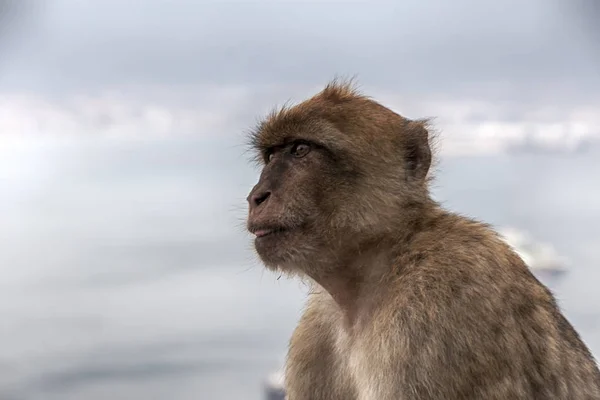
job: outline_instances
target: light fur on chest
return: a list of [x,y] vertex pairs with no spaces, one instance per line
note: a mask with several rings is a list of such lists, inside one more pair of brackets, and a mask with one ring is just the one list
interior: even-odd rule
[[393,382],[387,382],[382,373],[384,369],[383,366],[387,364],[388,360],[380,353],[371,351],[374,347],[372,342],[369,346],[366,342],[370,338],[366,335],[350,335],[346,329],[338,328],[336,338],[336,350],[340,360],[342,360],[341,364],[343,373],[348,375],[348,381],[352,382],[356,390],[357,396],[357,400],[383,400],[392,398],[392,394]]

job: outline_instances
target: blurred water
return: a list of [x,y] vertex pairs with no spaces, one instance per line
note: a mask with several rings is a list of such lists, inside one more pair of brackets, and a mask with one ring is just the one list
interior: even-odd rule
[[[132,399],[261,399],[261,379],[282,360],[288,338],[301,311],[304,287],[262,270],[250,250],[250,240],[243,230],[244,198],[257,175],[234,142],[189,138],[119,141],[87,138],[76,142],[42,143],[0,151],[0,312],[4,319],[0,327],[0,398],[9,400]],[[597,151],[575,156],[529,155],[446,159],[440,165],[434,194],[451,208],[498,225],[510,224],[527,229],[540,239],[550,241],[572,261],[573,271],[561,282],[550,282],[566,313],[596,354],[600,354],[600,295],[597,289],[600,255],[600,186],[597,182],[600,163],[594,160]]]

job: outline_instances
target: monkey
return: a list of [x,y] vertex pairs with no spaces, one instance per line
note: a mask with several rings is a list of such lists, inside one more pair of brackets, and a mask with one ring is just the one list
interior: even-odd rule
[[535,277],[525,263],[488,223],[447,210],[429,194],[435,159],[435,135],[429,119],[408,119],[359,91],[353,81],[334,79],[316,94],[299,103],[274,109],[249,131],[249,144],[261,169],[258,181],[248,194],[247,230],[254,235],[253,248],[265,268],[308,282],[310,289],[303,312],[290,338],[285,364],[285,387],[287,400],[476,400],[534,399],[583,400],[600,399],[600,373],[593,355],[560,309],[553,293]]

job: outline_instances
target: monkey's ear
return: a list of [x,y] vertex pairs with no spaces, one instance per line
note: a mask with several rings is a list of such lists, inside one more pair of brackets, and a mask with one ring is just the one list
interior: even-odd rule
[[406,175],[407,179],[412,180],[422,180],[426,177],[430,167],[432,157],[429,142],[429,133],[424,122],[420,121],[410,121],[405,128],[405,143],[404,148]]

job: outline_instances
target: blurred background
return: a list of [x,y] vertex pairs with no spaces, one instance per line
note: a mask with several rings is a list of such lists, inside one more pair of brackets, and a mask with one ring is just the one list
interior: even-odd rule
[[245,146],[247,130],[275,106],[311,95],[336,75],[356,76],[362,90],[408,118],[433,117],[441,139],[434,196],[448,207],[492,224],[522,231],[556,251],[535,274],[553,289],[564,311],[598,358],[600,354],[600,63],[599,2],[541,0],[496,2],[471,0],[341,1],[280,1],[120,0],[0,0],[0,349],[0,400],[192,399],[263,400],[263,379],[282,364],[287,342],[302,309],[306,287],[263,270],[252,251],[251,240],[244,230],[245,197],[258,175]]

